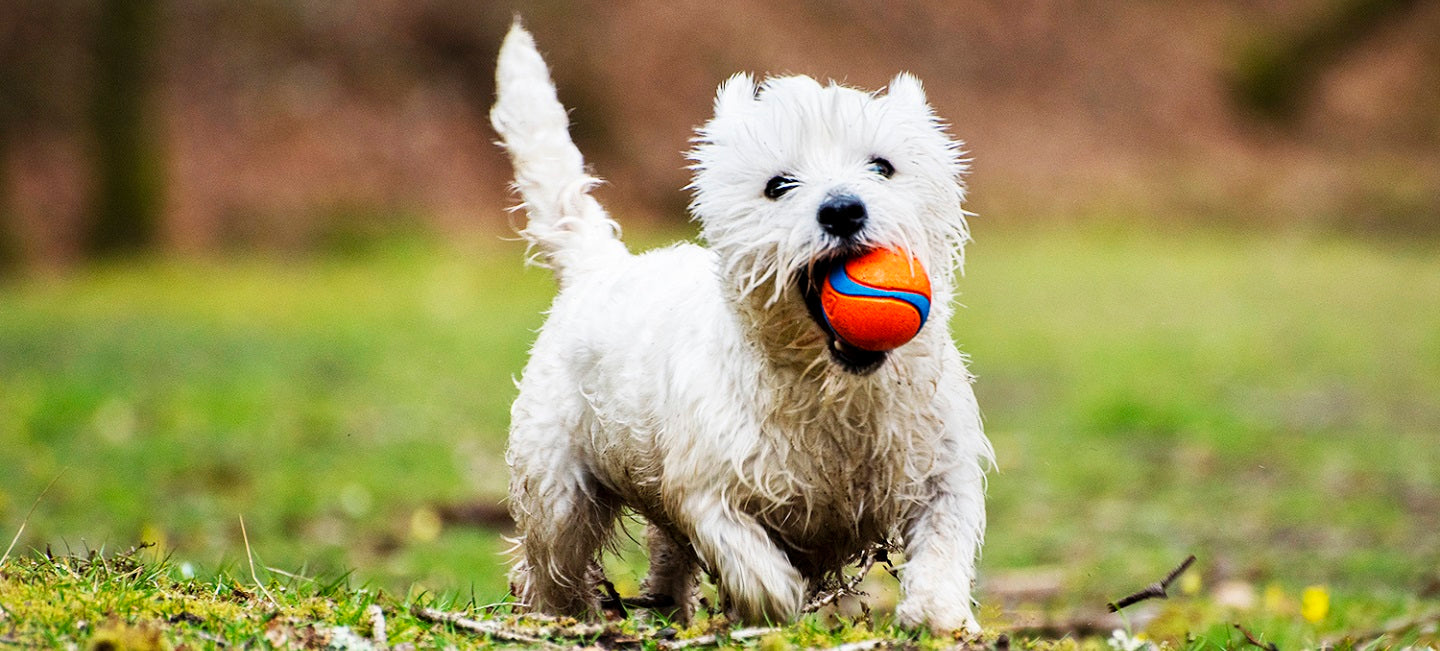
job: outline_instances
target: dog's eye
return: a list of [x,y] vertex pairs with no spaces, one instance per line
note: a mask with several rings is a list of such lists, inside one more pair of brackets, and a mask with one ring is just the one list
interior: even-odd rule
[[791,190],[798,186],[799,182],[793,178],[785,176],[775,176],[768,180],[764,189],[764,196],[772,200],[778,199]]
[[889,178],[893,176],[895,170],[892,164],[885,158],[877,157],[872,159],[869,163],[868,169],[873,172],[885,178]]

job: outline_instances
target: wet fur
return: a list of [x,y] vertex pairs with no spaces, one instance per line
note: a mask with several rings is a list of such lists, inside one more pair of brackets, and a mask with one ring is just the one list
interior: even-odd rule
[[[687,243],[634,256],[618,241],[618,228],[588,192],[595,184],[567,133],[567,117],[531,37],[516,23],[501,50],[497,74],[498,98],[491,119],[511,157],[529,221],[523,231],[539,262],[554,269],[561,285],[519,383],[510,432],[511,510],[519,529],[512,583],[518,599],[539,611],[577,615],[596,612],[599,552],[613,540],[616,518],[627,508],[647,518],[651,569],[644,588],[651,603],[671,603],[682,620],[692,614],[700,569],[711,573],[731,614],[748,621],[792,619],[816,585],[874,542],[892,543],[905,551],[899,621],[940,631],[978,630],[970,592],[984,527],[984,474],[993,462],[963,359],[947,332],[966,229],[958,145],[935,119],[917,79],[901,74],[880,95],[795,76],[756,81],[739,74],[719,87],[715,117],[699,129],[694,150],[693,210],[707,247]],[[862,373],[841,362],[805,304],[804,289],[815,266],[852,250],[895,245],[914,253],[933,277],[930,327]],[[842,242],[816,225],[816,206],[840,190],[863,199],[869,215],[862,231]],[[800,183],[778,200],[761,195],[768,179],[784,172]],[[894,164],[894,177],[879,177],[866,165],[879,155]]]

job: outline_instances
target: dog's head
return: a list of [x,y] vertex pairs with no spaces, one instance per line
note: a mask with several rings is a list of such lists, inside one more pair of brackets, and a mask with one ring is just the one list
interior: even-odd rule
[[858,350],[837,340],[822,318],[817,295],[820,281],[835,264],[876,247],[900,248],[913,254],[930,273],[935,309],[930,328],[947,328],[953,275],[962,262],[962,248],[968,234],[962,202],[964,165],[957,141],[950,138],[928,104],[919,81],[906,73],[895,77],[886,92],[873,94],[833,84],[825,86],[806,76],[771,78],[758,85],[748,74],[732,76],[719,88],[714,118],[700,128],[691,155],[694,171],[692,212],[702,225],[702,235],[720,258],[722,278],[745,313],[752,313],[767,339],[789,350],[828,350],[829,358],[851,373],[866,374],[884,363],[887,353]]

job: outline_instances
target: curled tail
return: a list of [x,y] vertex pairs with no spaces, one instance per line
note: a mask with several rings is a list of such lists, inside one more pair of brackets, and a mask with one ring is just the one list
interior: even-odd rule
[[532,37],[516,20],[500,48],[496,73],[497,97],[490,119],[511,159],[515,173],[515,186],[522,196],[529,223],[520,232],[537,254],[540,264],[554,269],[562,284],[568,271],[589,257],[625,250],[617,238],[618,226],[589,193],[600,181],[585,172],[583,157],[568,135],[568,114],[559,101],[548,71]]

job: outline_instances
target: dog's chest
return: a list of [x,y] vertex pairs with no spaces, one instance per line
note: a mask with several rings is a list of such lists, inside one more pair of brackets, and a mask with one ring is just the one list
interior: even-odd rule
[[811,423],[811,428],[768,438],[767,449],[753,457],[752,476],[759,480],[742,507],[756,517],[804,574],[817,575],[837,569],[869,545],[886,541],[897,535],[907,509],[922,497],[923,479],[913,476],[914,460],[900,443],[894,425],[863,418],[844,421],[821,418]]
[[783,549],[794,566],[806,576],[815,577],[838,570],[869,545],[889,541],[896,533],[898,510],[892,500],[893,496],[866,477],[858,474],[850,478],[835,474],[833,483],[815,485],[810,491],[795,494],[785,503],[753,504],[759,509],[756,516],[775,543]]

